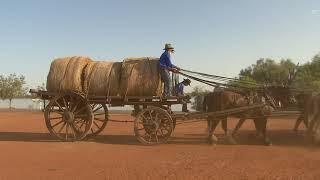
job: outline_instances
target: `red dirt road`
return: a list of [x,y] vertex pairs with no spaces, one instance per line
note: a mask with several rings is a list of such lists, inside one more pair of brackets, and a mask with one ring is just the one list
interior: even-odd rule
[[[0,114],[0,145],[1,149],[0,160],[0,179],[69,179],[148,179],[320,179],[320,147],[309,146],[303,135],[303,131],[297,135],[291,131],[295,117],[279,119],[271,119],[268,124],[270,137],[273,141],[273,146],[255,145],[247,141],[247,134],[254,130],[251,121],[246,122],[239,135],[239,145],[222,145],[210,146],[205,143],[205,122],[179,125],[176,129],[169,144],[154,146],[142,146],[133,135],[133,124],[110,123],[103,133],[95,139],[79,142],[67,143],[57,141],[49,135],[44,123],[42,114],[38,112],[1,112]],[[132,118],[126,115],[111,115],[111,118],[125,120]],[[229,127],[233,127],[235,123],[231,119]],[[217,133],[222,133],[219,127]]]

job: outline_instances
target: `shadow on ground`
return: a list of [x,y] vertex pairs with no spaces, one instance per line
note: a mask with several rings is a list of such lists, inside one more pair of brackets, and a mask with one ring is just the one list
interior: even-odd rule
[[[273,145],[282,146],[303,146],[310,145],[308,139],[305,135],[305,131],[301,131],[297,134],[289,130],[272,130],[268,132]],[[62,142],[52,136],[48,133],[19,132],[0,132],[0,141],[10,141],[33,142]],[[132,135],[98,135],[98,136],[85,139],[84,141],[94,142],[99,143],[107,144],[126,145],[143,145]],[[201,134],[186,134],[172,137],[168,143],[168,144],[191,145],[196,145],[207,144],[206,138],[206,134],[205,133]],[[241,131],[236,138],[237,144],[244,145],[257,145],[261,144],[261,141],[250,139],[249,135],[255,132],[253,131]],[[229,144],[223,134],[218,134],[217,136],[219,139],[219,144]]]
[[42,133],[24,132],[0,132],[0,141],[13,141],[30,142],[57,142],[58,140],[53,137],[48,133]]

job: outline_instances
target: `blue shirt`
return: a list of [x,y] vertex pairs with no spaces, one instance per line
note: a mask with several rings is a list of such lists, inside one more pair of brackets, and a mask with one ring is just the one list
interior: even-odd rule
[[177,95],[183,95],[184,93],[184,84],[181,82],[179,83],[175,86],[175,91]]
[[176,66],[172,64],[171,57],[170,53],[166,50],[161,56],[159,61],[160,65],[160,67],[165,68],[165,69],[172,68],[176,67]]

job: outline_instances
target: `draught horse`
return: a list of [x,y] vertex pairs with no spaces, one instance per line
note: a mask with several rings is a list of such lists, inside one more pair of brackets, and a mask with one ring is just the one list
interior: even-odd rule
[[[217,117],[209,116],[207,120],[208,124],[208,130],[209,132],[208,137],[208,141],[210,144],[217,143],[217,137],[213,133],[220,121],[221,121],[224,132],[230,143],[234,144],[236,142],[233,138],[246,119],[253,119],[256,130],[256,137],[262,137],[263,142],[266,146],[271,144],[270,140],[267,136],[266,132],[267,118],[273,110],[274,104],[270,99],[271,106],[266,104],[264,107],[257,109],[250,110],[238,114],[235,116],[240,118],[240,119],[234,130],[230,133],[227,128],[227,116]],[[263,93],[259,95],[258,94],[249,96],[238,93],[231,91],[225,90],[221,90],[223,91],[209,93],[204,97],[203,106],[203,111],[208,112],[212,112],[234,108],[243,107],[247,106],[254,103],[263,103],[263,97],[265,97],[268,103],[270,97],[266,97]]]

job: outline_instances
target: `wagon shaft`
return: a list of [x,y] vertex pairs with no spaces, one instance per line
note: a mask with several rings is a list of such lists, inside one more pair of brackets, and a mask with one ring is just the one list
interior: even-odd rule
[[217,117],[222,116],[231,115],[247,111],[255,109],[261,108],[266,105],[262,104],[255,104],[257,105],[252,105],[244,107],[234,108],[220,111],[210,112],[197,112],[180,115],[175,115],[174,117],[178,119],[204,119],[208,117],[209,116],[215,116]]

